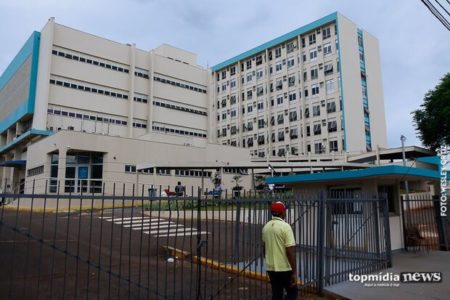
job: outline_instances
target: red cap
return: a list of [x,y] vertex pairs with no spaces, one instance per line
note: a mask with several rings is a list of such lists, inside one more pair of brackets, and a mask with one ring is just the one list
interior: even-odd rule
[[273,203],[272,203],[271,207],[271,211],[274,213],[278,213],[279,214],[285,212],[286,209],[284,204],[280,201],[278,201]]

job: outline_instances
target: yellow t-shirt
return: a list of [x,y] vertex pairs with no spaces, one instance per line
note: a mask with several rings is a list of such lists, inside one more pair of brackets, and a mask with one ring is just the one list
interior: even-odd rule
[[265,245],[265,251],[266,271],[272,271],[283,272],[292,270],[287,257],[286,252],[287,247],[295,246],[296,244],[293,232],[291,226],[281,218],[277,217],[273,217],[263,228],[262,233],[262,240]]

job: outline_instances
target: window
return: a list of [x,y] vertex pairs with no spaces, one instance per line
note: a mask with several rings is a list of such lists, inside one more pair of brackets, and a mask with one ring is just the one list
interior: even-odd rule
[[257,104],[258,111],[260,111],[264,110],[264,101],[259,101]]
[[265,141],[265,139],[264,135],[260,135],[259,137],[258,135],[258,145],[263,145]]
[[[310,134],[310,127],[308,124],[306,127],[306,134],[309,138]],[[309,150],[308,151],[309,153]]]
[[246,77],[247,82],[253,81],[252,80],[252,73],[248,73]]
[[222,120],[225,120],[227,116],[226,112],[223,112],[222,115]]
[[251,60],[248,60],[246,63],[246,68],[247,70],[251,68],[252,67],[252,63]]
[[318,142],[320,143],[315,143],[314,146],[315,150],[315,154],[320,154],[325,152],[325,150],[322,144],[323,143]]
[[247,99],[252,99],[252,90],[248,90],[247,93]]
[[221,74],[221,79],[225,79],[226,77],[226,71],[222,71]]
[[253,105],[251,104],[250,103],[247,107],[247,113],[252,113],[253,109]]
[[248,131],[252,131],[253,129],[253,123],[254,122],[250,121],[247,123],[246,130]]
[[261,56],[257,56],[256,59],[256,64],[257,66],[262,64],[263,60],[262,61],[262,56],[260,55]]
[[324,73],[325,75],[329,75],[333,73],[333,65],[331,62],[330,64],[326,64],[324,67]]
[[275,124],[275,117],[276,116],[272,115],[270,121],[270,123],[273,127]]
[[283,103],[283,95],[278,95],[277,98],[277,105],[282,105]]
[[226,84],[223,84],[221,89],[223,93],[225,91],[227,87]]
[[288,53],[289,53],[293,52],[296,47],[297,46],[293,43],[295,42],[290,42],[286,44],[287,52]]
[[298,129],[296,126],[295,128],[291,128],[290,131],[290,139],[297,139],[298,137]]
[[311,49],[309,53],[310,54],[309,57],[310,55],[310,60],[313,61],[317,59],[317,50],[315,49]]
[[326,83],[326,94],[330,94],[335,92],[334,84],[334,80],[327,80]]
[[295,74],[294,76],[290,76],[288,79],[288,87],[291,87],[295,85]]
[[253,138],[251,137],[247,139],[247,145],[248,147],[252,147],[253,145]]
[[284,130],[282,130],[278,132],[278,141],[284,141]]
[[284,124],[284,118],[283,114],[278,114],[277,119],[277,124]]
[[314,106],[313,107],[313,116],[320,116],[320,105],[316,105]]
[[311,86],[312,95],[316,95],[319,94],[319,86],[316,84],[315,84]]
[[278,156],[280,157],[285,156],[285,149],[283,148],[279,148],[278,151]]
[[325,39],[330,38],[331,36],[331,31],[330,27],[323,29],[322,34],[322,38]]
[[330,152],[335,151],[333,152],[338,152],[338,142],[336,141],[330,141],[329,144],[329,150]]
[[276,48],[275,51],[275,58],[277,58],[281,57],[281,48],[279,47],[280,48]]
[[261,129],[265,127],[265,123],[264,119],[258,119],[258,128]]
[[232,76],[236,74],[236,68],[237,67],[233,66],[231,67],[230,68],[230,75]]
[[307,71],[303,72],[303,81],[307,81],[307,72],[305,72]]
[[290,111],[289,114],[289,120],[290,122],[297,121],[297,111]]
[[318,69],[316,68],[312,69],[311,70],[311,80],[319,78],[318,77]]
[[226,107],[226,99],[222,99],[221,104],[222,108]]
[[125,172],[128,173],[136,173],[136,165],[125,165]]
[[236,104],[237,100],[236,102],[236,96],[234,95],[233,94],[230,98],[230,105],[232,105]]
[[282,63],[280,62],[278,63],[276,63],[275,68],[276,72],[278,72],[282,70]]
[[309,109],[307,106],[305,109],[305,118],[309,118]]
[[230,113],[231,117],[232,118],[236,118],[237,116],[237,110],[236,109],[232,109]]
[[257,89],[257,95],[258,97],[263,95],[264,93],[264,91],[263,86],[258,86]]
[[289,93],[289,101],[295,101],[296,99],[296,94],[297,96],[296,92],[293,92]]
[[231,126],[231,130],[230,131],[231,135],[235,135],[237,133],[237,129],[236,125],[232,125],[234,126]]
[[323,47],[324,56],[328,56],[328,55],[332,54],[332,48],[331,43],[326,43],[328,44],[324,44]]
[[230,80],[230,85],[231,89],[235,89],[236,87],[236,80],[232,80],[231,82]]
[[336,132],[337,130],[337,124],[336,120],[334,120],[329,122],[328,123],[328,132]]
[[276,83],[276,90],[282,90],[283,86],[283,84],[282,80],[278,80]]
[[262,69],[260,69],[256,71],[256,79],[258,80],[262,78],[263,77],[263,73],[264,74]]
[[301,40],[302,48],[306,47],[306,44],[304,36],[302,39],[301,37]]
[[222,136],[227,136],[227,129],[226,128],[222,128]]
[[315,124],[314,123],[313,128],[314,135],[320,135],[321,133],[321,124]]
[[327,113],[331,113],[336,112],[336,105],[334,101],[332,102],[328,102],[327,105]]
[[315,44],[316,42],[316,36],[314,32],[313,34],[309,35],[309,45]]
[[294,66],[295,64],[295,59],[293,58],[289,58],[287,61],[287,67],[290,68]]

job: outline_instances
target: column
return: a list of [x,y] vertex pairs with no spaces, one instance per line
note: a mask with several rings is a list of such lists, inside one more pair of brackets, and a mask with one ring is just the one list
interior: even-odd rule
[[66,166],[67,148],[65,147],[61,147],[60,149],[59,147],[58,166],[58,184],[59,188],[58,192],[60,193],[64,193],[65,187],[65,180]]

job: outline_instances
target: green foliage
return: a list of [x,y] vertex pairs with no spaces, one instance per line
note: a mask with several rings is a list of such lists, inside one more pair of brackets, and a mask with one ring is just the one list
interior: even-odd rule
[[412,112],[415,126],[418,136],[424,145],[432,150],[435,150],[442,145],[450,145],[450,73],[447,73],[441,80],[441,82],[432,90],[428,91],[424,98],[424,102],[421,106],[421,108]]

